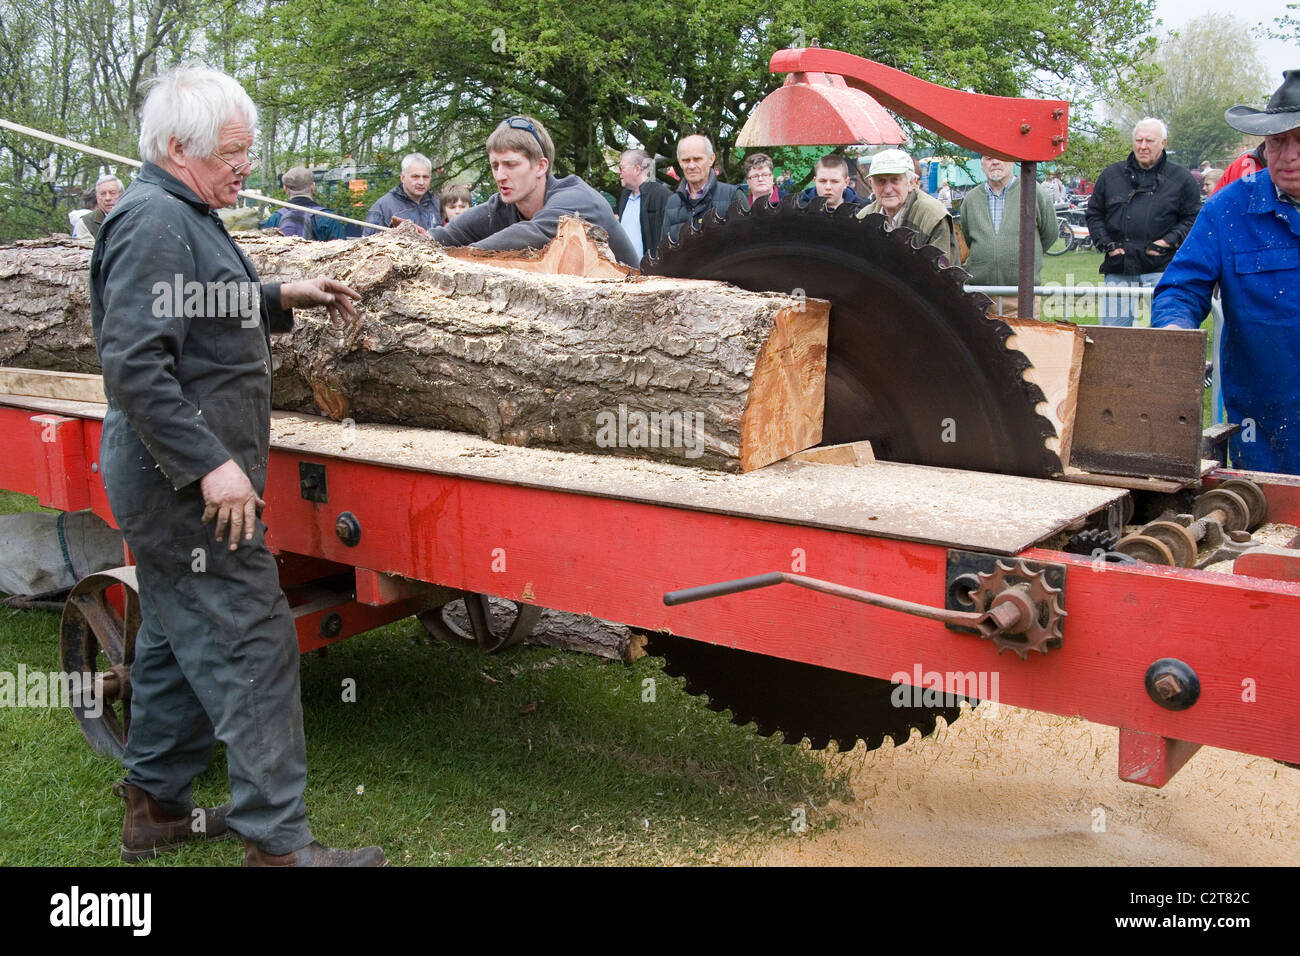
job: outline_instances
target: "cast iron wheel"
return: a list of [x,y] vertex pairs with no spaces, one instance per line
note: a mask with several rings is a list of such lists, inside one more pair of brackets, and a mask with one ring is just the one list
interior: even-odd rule
[[[131,720],[130,668],[134,658],[134,641],[141,622],[135,567],[121,567],[85,577],[73,588],[65,604],[60,627],[60,656],[63,673],[87,676],[93,681],[94,692],[92,700],[74,696],[71,702],[73,713],[89,745],[98,753],[120,758],[124,753]],[[120,613],[110,601],[110,590],[120,587],[125,613]]]

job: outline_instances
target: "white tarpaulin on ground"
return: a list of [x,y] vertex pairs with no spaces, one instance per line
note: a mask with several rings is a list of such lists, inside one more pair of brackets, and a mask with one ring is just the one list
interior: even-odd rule
[[34,596],[53,594],[70,589],[81,577],[125,564],[121,533],[108,525],[91,511],[58,514],[28,513],[0,516],[0,592],[11,595]]

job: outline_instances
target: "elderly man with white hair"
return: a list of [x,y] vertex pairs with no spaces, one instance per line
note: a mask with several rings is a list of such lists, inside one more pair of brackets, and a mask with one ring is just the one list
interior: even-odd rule
[[[1098,178],[1087,208],[1086,219],[1092,240],[1104,254],[1099,270],[1108,288],[1154,287],[1193,226],[1201,205],[1200,188],[1188,168],[1169,162],[1165,148],[1169,132],[1164,122],[1151,116],[1138,122],[1133,130],[1133,149],[1125,161],[1109,165]],[[1133,326],[1134,317],[1133,300],[1126,295],[1104,296],[1099,310],[1101,325]]]
[[693,134],[682,137],[677,146],[678,164],[682,171],[682,181],[676,191],[670,195],[664,213],[663,234],[676,241],[683,229],[699,228],[709,210],[724,218],[738,187],[719,181],[713,169],[716,157],[712,143],[705,135]]
[[[335,322],[356,321],[355,290],[326,277],[263,286],[254,267],[223,226],[215,210],[233,205],[253,164],[257,109],[234,78],[202,66],[182,66],[157,77],[142,107],[139,149],[145,165],[101,226],[90,267],[92,324],[108,401],[99,453],[100,471],[113,513],[136,563],[141,617],[131,671],[131,722],[123,763],[127,774],[117,791],[126,800],[121,856],[128,862],[146,859],[188,840],[238,835],[244,840],[244,865],[364,865],[384,862],[381,850],[335,851],[314,842],[304,803],[306,762],[295,628],[259,516],[267,474],[271,388],[269,332],[290,329],[293,308],[324,307]],[[203,812],[192,805],[192,781],[208,766],[216,740],[225,745],[232,804]]]
[[[396,226],[401,221],[409,221],[421,229],[426,231],[443,225],[439,201],[430,190],[432,175],[432,163],[425,155],[413,151],[402,159],[399,183],[373,204],[366,217],[366,221],[380,226]],[[371,235],[379,230],[367,229],[364,234]]]
[[73,236],[79,238],[95,238],[106,216],[111,212],[123,192],[123,184],[117,176],[112,174],[104,174],[97,179],[95,187],[96,206],[78,219],[73,228]]
[[953,219],[943,204],[917,187],[918,183],[912,158],[901,149],[885,149],[872,156],[867,178],[874,193],[874,200],[857,213],[859,219],[877,213],[886,216],[886,229],[904,226],[917,233],[921,244],[931,245],[943,252],[949,265],[957,265],[959,261]]

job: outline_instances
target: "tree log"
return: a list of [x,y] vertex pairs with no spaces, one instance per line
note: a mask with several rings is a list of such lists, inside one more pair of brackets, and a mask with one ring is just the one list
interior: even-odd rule
[[[724,470],[752,470],[821,441],[828,303],[745,291],[717,282],[614,275],[592,255],[574,247],[571,235],[549,265],[537,265],[547,255],[484,256],[443,249],[420,237],[391,234],[325,243],[261,234],[236,235],[266,282],[325,275],[344,280],[362,294],[360,324],[348,333],[332,329],[322,310],[299,311],[293,333],[273,337],[276,407],[332,417],[468,431],[502,443],[644,457]],[[55,237],[0,248],[0,364],[80,373],[99,370],[89,325],[88,245]],[[544,274],[576,264],[591,275]]]

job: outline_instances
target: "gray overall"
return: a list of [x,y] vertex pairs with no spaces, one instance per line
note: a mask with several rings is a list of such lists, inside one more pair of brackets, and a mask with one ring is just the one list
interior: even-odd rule
[[290,852],[312,841],[305,810],[306,763],[295,630],[260,518],[252,541],[232,552],[200,521],[204,507],[199,478],[232,458],[244,471],[260,496],[266,484],[271,390],[270,331],[288,331],[293,315],[280,306],[279,285],[260,286],[255,269],[208,206],[183,183],[148,162],[101,227],[90,263],[92,322],[108,399],[99,464],[110,504],[137,565],[142,617],[132,670],[131,720],[125,757],[126,781],[143,788],[172,813],[188,805],[193,779],[208,766],[216,739],[225,743],[233,808],[229,827],[273,855]]

